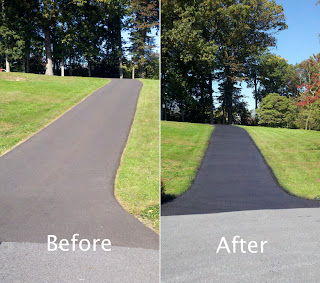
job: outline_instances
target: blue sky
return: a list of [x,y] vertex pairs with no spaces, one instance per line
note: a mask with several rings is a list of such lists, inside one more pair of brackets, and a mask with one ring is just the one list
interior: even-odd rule
[[[280,32],[276,35],[277,41],[277,48],[270,49],[272,52],[288,60],[288,63],[295,64],[307,59],[314,54],[318,54],[320,51],[320,39],[318,35],[320,32],[320,3],[316,7],[317,0],[277,0],[276,2],[283,5],[284,10],[284,14],[286,17],[286,22],[288,26],[288,29]],[[248,97],[244,99],[248,102],[250,110],[254,108],[254,100],[252,97],[252,89],[246,88],[244,82],[243,84],[242,94]]]
[[[277,47],[270,50],[272,52],[286,59],[291,64],[295,64],[307,59],[314,54],[318,54],[320,51],[320,39],[318,35],[320,32],[320,4],[316,6],[317,0],[277,0],[276,3],[283,5],[284,13],[288,27],[289,28],[276,34],[277,42]],[[242,93],[245,97],[245,99],[248,103],[249,109],[254,109],[254,100],[252,96],[253,90],[246,87],[246,83],[242,83]],[[156,40],[156,46],[155,51],[159,53],[160,37],[155,35],[155,30],[152,30]],[[128,33],[124,31],[123,36],[124,40],[128,38]],[[214,84],[214,90],[218,93],[217,84]]]

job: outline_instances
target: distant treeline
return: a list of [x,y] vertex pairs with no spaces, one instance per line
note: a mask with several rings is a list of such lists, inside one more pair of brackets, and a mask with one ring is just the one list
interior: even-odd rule
[[[35,73],[44,73],[48,75],[71,75],[105,77],[130,77],[134,65],[136,68],[136,76],[143,78],[157,78],[159,74],[159,54],[153,52],[155,41],[152,30],[157,31],[159,23],[159,1],[127,0],[0,0],[1,5],[0,26],[0,67],[9,71],[21,71]],[[130,47],[125,50],[125,42],[121,35],[121,31],[127,31]]]

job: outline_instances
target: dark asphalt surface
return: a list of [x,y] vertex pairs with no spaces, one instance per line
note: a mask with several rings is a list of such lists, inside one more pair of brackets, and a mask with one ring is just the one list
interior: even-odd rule
[[118,203],[114,197],[114,181],[123,149],[126,143],[135,112],[138,96],[143,83],[136,80],[123,80],[113,79],[110,83],[103,87],[37,134],[0,158],[0,242],[23,242],[46,243],[48,234],[56,235],[60,239],[65,238],[70,239],[74,233],[80,234],[80,239],[109,238],[113,246],[117,246],[150,249],[158,249],[158,235],[126,212]]
[[213,213],[248,210],[275,209],[302,208],[320,207],[320,202],[302,199],[292,196],[287,193],[280,187],[256,146],[248,134],[244,129],[234,126],[215,125],[214,131],[209,144],[208,148],[194,182],[191,187],[186,193],[179,197],[162,205],[161,210],[162,216],[176,215]]

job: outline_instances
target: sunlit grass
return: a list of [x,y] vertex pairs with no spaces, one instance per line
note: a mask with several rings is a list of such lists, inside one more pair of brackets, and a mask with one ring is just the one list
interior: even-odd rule
[[38,131],[94,91],[106,84],[110,80],[97,78],[68,77],[48,76],[32,74],[18,73],[0,73],[0,155],[4,153],[13,147],[18,143],[24,140]]
[[289,192],[297,196],[312,199],[320,195],[320,131],[309,131],[293,129],[272,128],[264,127],[254,127],[242,126],[248,132],[262,153],[282,187]]
[[213,130],[213,126],[209,125],[175,122],[161,121],[161,172],[164,189],[167,196],[176,197],[188,190],[195,177],[202,160],[210,139]]
[[122,159],[117,175],[115,187],[115,196],[123,207],[130,213],[134,215],[156,231],[159,229],[159,80],[150,80],[142,79],[143,86],[139,97],[135,116],[131,131]]

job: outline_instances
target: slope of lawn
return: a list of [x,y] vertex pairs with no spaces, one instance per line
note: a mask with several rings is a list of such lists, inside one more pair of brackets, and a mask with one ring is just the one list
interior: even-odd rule
[[161,166],[162,186],[164,189],[165,194],[164,198],[173,198],[178,196],[188,190],[195,177],[202,160],[210,139],[213,129],[212,125],[186,123],[177,122],[161,121]]
[[134,120],[127,144],[123,154],[120,166],[118,170],[115,185],[115,195],[119,202],[127,211],[135,216],[155,231],[159,231],[159,80],[152,80],[142,79],[143,86],[139,96]]
[[93,78],[67,77],[49,76],[20,73],[0,73],[0,156],[20,142],[26,139],[38,131],[51,122],[77,103],[97,89],[109,82],[107,79]]
[[316,131],[310,131],[291,129],[260,127],[254,127],[242,126],[250,135],[258,147],[261,151],[267,162],[273,171],[281,186],[291,194],[304,198],[313,199],[320,195],[320,132]]

